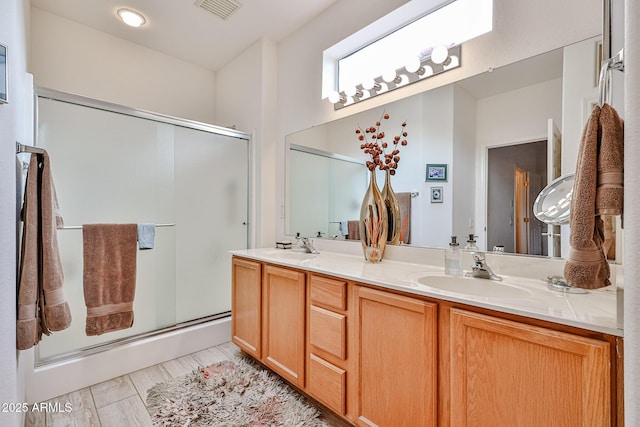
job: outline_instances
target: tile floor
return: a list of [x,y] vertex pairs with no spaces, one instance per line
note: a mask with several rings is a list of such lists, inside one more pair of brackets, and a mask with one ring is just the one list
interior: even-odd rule
[[[239,351],[238,347],[230,342],[210,348],[103,382],[50,400],[47,409],[40,412],[31,412],[26,416],[25,427],[95,427],[129,427],[152,426],[151,419],[145,405],[147,390],[157,383],[185,375],[202,366],[206,366],[230,358]],[[328,425],[342,425],[329,417],[324,419]],[[64,410],[65,406],[72,408],[68,412]]]

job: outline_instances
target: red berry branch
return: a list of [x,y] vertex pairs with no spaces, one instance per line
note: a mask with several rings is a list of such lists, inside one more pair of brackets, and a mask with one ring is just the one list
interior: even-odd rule
[[381,119],[376,121],[376,125],[363,129],[359,127],[356,130],[357,137],[361,144],[360,148],[367,154],[371,156],[371,160],[366,161],[366,165],[370,171],[374,171],[377,167],[381,170],[389,170],[390,174],[394,176],[400,160],[398,144],[405,146],[408,144],[406,138],[408,134],[405,130],[406,125],[406,121],[402,123],[402,133],[393,137],[390,144],[386,138],[385,132],[381,130],[381,121],[389,119],[389,114],[384,113]]

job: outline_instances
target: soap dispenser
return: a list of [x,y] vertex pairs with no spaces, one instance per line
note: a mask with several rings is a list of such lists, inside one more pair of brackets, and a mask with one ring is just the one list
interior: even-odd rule
[[479,247],[477,246],[475,238],[476,236],[473,234],[469,234],[469,237],[467,241],[467,245],[464,248],[464,250],[471,253],[476,253],[474,252],[479,251]]
[[445,252],[445,274],[455,276],[461,276],[463,272],[462,265],[462,252],[459,248],[459,244],[457,241],[457,236],[451,236],[451,242],[449,243],[449,247]]

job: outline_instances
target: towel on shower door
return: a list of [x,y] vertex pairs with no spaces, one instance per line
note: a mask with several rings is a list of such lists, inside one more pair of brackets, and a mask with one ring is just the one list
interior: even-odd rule
[[401,218],[401,228],[400,241],[406,244],[411,244],[411,193],[409,192],[396,193],[399,206]]
[[360,234],[359,229],[360,221],[358,220],[351,220],[347,222],[348,226],[348,234],[346,238],[352,240],[359,240],[360,238]]
[[564,268],[564,276],[569,285],[580,288],[593,289],[610,286],[610,269],[603,250],[604,232],[604,224],[600,214],[622,213],[623,122],[612,107],[605,103],[602,108],[598,106],[594,108],[583,133],[579,151],[570,212],[570,252]]
[[153,249],[155,241],[155,224],[141,223],[137,225],[137,230],[138,248],[142,250],[145,249]]
[[137,224],[88,224],[83,226],[83,251],[84,261],[83,276],[85,304],[87,308],[86,335],[98,335],[131,327],[134,319],[133,307],[136,279]]
[[43,333],[49,335],[51,331],[59,331],[67,328],[71,322],[71,316],[69,306],[65,298],[63,289],[64,277],[57,240],[57,225],[63,223],[59,215],[55,190],[51,175],[49,155],[45,152],[44,154],[31,154],[26,184],[22,216],[23,230],[18,282],[16,335],[17,349],[28,349],[39,342]]
[[339,226],[341,235],[344,236],[348,236],[349,232],[349,230],[348,221],[341,221]]

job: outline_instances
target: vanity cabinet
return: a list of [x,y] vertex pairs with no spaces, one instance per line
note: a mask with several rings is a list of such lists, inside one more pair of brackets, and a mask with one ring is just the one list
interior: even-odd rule
[[532,427],[543,426],[611,426],[611,399],[610,342],[589,338],[454,308],[450,313],[450,344],[451,426],[484,426],[491,425]]
[[356,356],[358,368],[354,371],[357,378],[356,423],[363,426],[438,426],[437,407],[437,307],[435,303],[360,286],[356,286],[354,318]]
[[262,362],[294,385],[304,388],[305,343],[305,326],[306,276],[304,272],[288,269],[266,264],[263,271],[262,304]]
[[310,395],[341,416],[348,416],[347,395],[348,385],[352,380],[349,370],[350,355],[347,348],[348,342],[347,334],[349,317],[348,312],[348,290],[349,285],[346,281],[310,274],[308,285],[308,344],[307,361],[308,367],[307,390]]
[[622,386],[622,338],[462,304],[389,290],[324,274],[233,257],[232,339],[237,345],[295,386],[349,422],[359,426],[443,426],[604,426],[623,425]]
[[261,263],[235,257],[232,260],[232,341],[244,351],[257,359],[261,359],[261,331],[262,313],[261,306],[262,284]]

